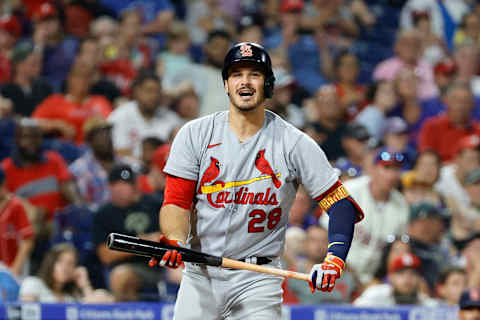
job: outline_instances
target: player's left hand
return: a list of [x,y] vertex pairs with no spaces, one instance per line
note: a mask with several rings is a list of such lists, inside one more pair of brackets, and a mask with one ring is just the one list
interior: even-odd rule
[[[176,250],[167,250],[163,256],[158,261],[158,258],[154,257],[151,258],[148,264],[151,267],[158,265],[160,266],[164,266],[175,269],[181,266],[183,267],[184,265],[182,258],[182,254]],[[185,247],[181,241],[168,239],[163,235],[161,235],[159,242],[172,246],[181,247]]]
[[310,280],[309,284],[313,294],[316,288],[317,289],[324,292],[328,292],[332,291],[335,286],[336,281],[341,275],[344,269],[345,265],[344,261],[340,258],[330,254],[325,259],[323,263],[314,265],[310,272]]

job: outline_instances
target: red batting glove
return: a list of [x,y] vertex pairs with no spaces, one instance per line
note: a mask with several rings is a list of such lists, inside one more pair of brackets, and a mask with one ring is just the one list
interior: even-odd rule
[[[148,263],[151,268],[157,265],[164,266],[175,269],[180,266],[184,266],[181,253],[176,250],[168,250],[164,253],[159,262],[157,257],[152,257]],[[159,240],[160,243],[178,247],[184,247],[183,243],[178,240],[171,240],[162,235]]]
[[310,272],[310,280],[309,284],[313,294],[316,288],[317,289],[324,292],[331,292],[335,286],[336,279],[340,278],[345,266],[344,261],[340,258],[330,254],[328,254],[323,263],[314,265]]

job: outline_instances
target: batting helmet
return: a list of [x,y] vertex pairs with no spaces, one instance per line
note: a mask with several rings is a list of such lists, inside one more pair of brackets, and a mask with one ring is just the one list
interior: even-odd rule
[[243,42],[235,45],[229,50],[225,58],[222,73],[223,80],[228,79],[228,69],[234,64],[240,62],[252,62],[261,66],[265,76],[264,89],[264,94],[265,98],[272,98],[273,93],[275,78],[273,73],[271,60],[266,50],[261,45],[250,42]]

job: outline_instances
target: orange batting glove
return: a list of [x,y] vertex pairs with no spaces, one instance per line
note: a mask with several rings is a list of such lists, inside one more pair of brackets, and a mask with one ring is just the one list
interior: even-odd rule
[[310,280],[309,284],[313,294],[316,288],[317,289],[324,292],[331,292],[335,286],[336,281],[341,275],[344,269],[345,265],[344,261],[342,259],[331,254],[328,254],[325,259],[323,263],[314,265],[310,272]]
[[[167,250],[164,254],[159,261],[157,257],[152,257],[148,264],[151,268],[157,265],[164,266],[175,269],[180,266],[184,267],[184,262],[182,261],[182,257],[181,253],[176,250]],[[166,244],[172,246],[180,247],[184,247],[184,245],[181,241],[177,240],[171,240],[162,235],[159,240],[160,243]]]

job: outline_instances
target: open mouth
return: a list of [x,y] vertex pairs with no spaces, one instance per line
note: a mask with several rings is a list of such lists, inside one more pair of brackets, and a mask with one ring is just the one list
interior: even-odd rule
[[239,90],[238,94],[243,97],[248,97],[253,96],[255,91],[251,89],[243,89]]

